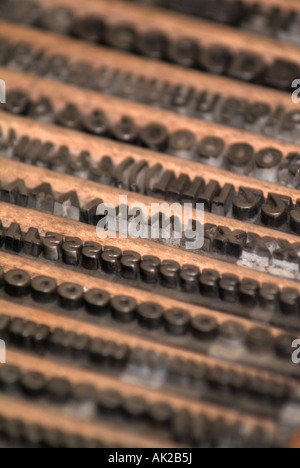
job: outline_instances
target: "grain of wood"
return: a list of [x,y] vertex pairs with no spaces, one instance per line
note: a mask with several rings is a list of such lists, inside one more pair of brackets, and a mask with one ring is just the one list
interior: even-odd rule
[[[159,244],[147,240],[135,239],[122,239],[117,237],[116,239],[109,238],[100,240],[102,245],[116,246],[122,250],[130,250],[139,252],[142,256],[147,255],[157,255],[162,261],[172,259],[182,265],[188,264],[198,266],[202,272],[203,269],[215,269],[221,274],[235,274],[242,278],[247,278],[256,280],[261,284],[275,282],[281,288],[287,287],[296,289],[300,292],[300,286],[299,282],[281,278],[275,278],[272,276],[261,272],[253,271],[249,269],[218,260],[206,257],[201,254],[195,254]],[[25,230],[31,227],[35,227],[39,229],[41,235],[44,235],[48,232],[56,232],[61,234],[80,238],[84,241],[99,241],[94,227],[85,225],[66,219],[62,219],[55,216],[45,214],[4,203],[0,203],[0,218],[6,228],[12,222],[20,223],[21,229]]]
[[34,425],[53,430],[62,431],[67,434],[71,435],[76,434],[92,440],[99,440],[108,446],[113,447],[120,444],[123,448],[163,448],[165,447],[174,448],[181,446],[173,444],[168,440],[164,440],[148,435],[146,437],[134,432],[133,433],[129,430],[123,431],[116,431],[115,427],[111,425],[89,422],[64,415],[61,411],[50,408],[42,407],[27,401],[22,400],[1,394],[0,397],[0,415],[10,420],[19,420],[29,425]]
[[84,383],[89,384],[94,386],[98,392],[115,389],[117,388],[123,398],[127,398],[134,395],[135,396],[145,398],[149,403],[166,402],[176,411],[187,409],[193,414],[201,413],[205,414],[210,418],[216,418],[226,415],[226,420],[232,423],[242,420],[247,426],[252,427],[258,425],[270,431],[275,429],[275,423],[270,419],[262,417],[255,417],[247,413],[226,408],[217,405],[213,405],[207,402],[197,401],[173,395],[127,383],[127,382],[105,375],[97,375],[89,371],[82,370],[56,363],[48,359],[26,355],[26,360],[22,353],[8,349],[7,354],[7,364],[16,365],[24,372],[40,372],[48,378],[65,378],[70,381],[73,385],[78,385]]
[[[297,380],[292,378],[284,377],[275,372],[274,373],[248,365],[239,365],[239,363],[227,361],[221,357],[217,358],[212,356],[208,356],[183,349],[179,349],[175,346],[162,344],[148,338],[137,336],[102,326],[99,324],[95,325],[87,322],[81,321],[43,310],[42,308],[34,308],[15,303],[12,308],[11,301],[0,299],[0,312],[7,315],[12,319],[17,318],[24,319],[39,325],[43,325],[48,327],[53,331],[58,328],[68,332],[87,335],[92,339],[97,338],[101,339],[105,336],[106,341],[112,341],[118,344],[119,346],[126,345],[131,349],[138,348],[143,352],[154,352],[158,354],[165,354],[171,359],[179,358],[192,361],[198,364],[204,364],[210,366],[216,366],[223,370],[234,370],[250,377],[255,377],[265,379],[270,379],[274,382],[288,384],[294,389],[297,385]],[[19,259],[17,262],[9,261],[5,263],[5,272],[12,268],[25,269],[34,277],[39,276],[41,272],[40,268],[32,262],[26,260],[24,265]],[[65,279],[64,271],[56,267],[52,267],[50,271],[43,271],[44,275],[51,274],[56,280],[58,284],[64,283]],[[82,280],[83,275],[77,274],[71,279],[84,287],[85,281]],[[103,287],[103,281],[92,281],[90,287]]]
[[281,58],[285,60],[291,60],[299,63],[299,48],[295,46],[269,38],[261,37],[257,42],[257,36],[254,34],[238,30],[218,24],[214,24],[197,18],[188,17],[174,12],[161,10],[153,7],[139,4],[133,4],[127,3],[124,9],[124,3],[117,0],[87,0],[83,3],[76,3],[72,0],[37,0],[42,4],[53,7],[65,5],[70,7],[79,14],[99,15],[107,20],[109,24],[115,24],[118,22],[128,23],[135,26],[139,32],[143,33],[152,30],[159,30],[163,31],[172,39],[178,39],[178,37],[187,37],[195,39],[204,46],[219,44],[226,46],[235,51],[242,50],[247,50],[256,53],[263,54],[265,61],[270,62],[275,58]]
[[[44,51],[51,56],[56,55],[63,55],[67,56],[71,64],[79,61],[90,62],[95,69],[102,67],[117,69],[123,72],[161,81],[166,81],[176,86],[181,85],[193,87],[197,90],[221,93],[230,97],[246,98],[250,102],[262,101],[280,105],[282,99],[290,98],[289,94],[259,86],[241,82],[232,79],[220,77],[194,70],[182,68],[178,66],[124,53],[104,47],[94,45],[31,28],[3,21],[0,21],[0,36],[14,43],[25,42],[31,45],[34,51]],[[256,43],[261,53],[264,53],[264,47],[260,45],[262,41],[250,41],[251,45]],[[284,52],[283,59],[291,59],[290,54]],[[297,47],[288,45],[295,48],[299,59],[299,51]],[[280,50],[276,43],[276,51]]]

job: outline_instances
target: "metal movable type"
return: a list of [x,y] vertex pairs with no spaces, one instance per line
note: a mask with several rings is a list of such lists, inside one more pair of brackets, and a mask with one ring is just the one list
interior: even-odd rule
[[69,84],[85,88],[92,88],[92,81],[94,70],[90,62],[81,60],[69,66],[68,73],[66,80]]
[[142,145],[154,151],[164,152],[167,148],[169,136],[167,128],[164,125],[156,123],[151,123],[145,127],[140,130],[139,137]]
[[84,293],[84,299],[86,308],[88,313],[99,316],[108,313],[109,309],[109,304],[110,298],[109,294],[105,291],[98,289],[90,289]]
[[239,278],[236,275],[226,274],[224,275],[223,275],[219,283],[220,298],[224,301],[233,303],[236,302],[239,282]]
[[60,258],[60,252],[61,246],[63,242],[63,236],[60,234],[49,232],[47,232],[45,237],[42,238],[43,250],[43,256],[48,260],[54,261],[58,261]]
[[298,77],[300,69],[297,63],[295,63],[279,59],[276,59],[271,66],[267,67],[266,71],[263,78],[263,83],[274,88],[287,91],[290,90],[292,84],[296,77]]
[[269,227],[273,227],[277,228],[282,227],[283,224],[287,222],[289,211],[291,205],[291,201],[290,197],[278,195],[277,194],[269,193],[266,203],[262,205],[262,210],[261,208],[262,216],[262,220],[265,225]]
[[179,274],[180,284],[180,285],[185,292],[194,292],[198,291],[199,280],[200,272],[199,268],[193,265],[183,265],[181,270]]
[[215,270],[208,269],[204,269],[201,273],[199,281],[201,294],[211,297],[218,298],[219,296],[218,281],[219,283],[219,273]]
[[80,221],[80,206],[78,196],[76,191],[71,191],[62,195],[55,199],[54,206],[54,215],[63,217],[75,221]]
[[65,108],[55,116],[55,119],[56,123],[64,127],[66,127],[72,129],[81,129],[82,125],[82,118],[77,106],[76,106],[72,104],[67,104]]
[[293,143],[299,143],[300,141],[300,112],[298,111],[293,111],[295,112],[290,112],[286,114],[282,122],[282,127],[280,133],[281,137],[286,141]]
[[196,67],[199,50],[198,44],[195,40],[188,38],[179,38],[179,39],[170,43],[168,53],[168,58],[173,62],[181,66],[192,68]]
[[10,48],[9,43],[5,40],[1,38],[0,39],[0,63],[3,67],[4,63],[5,65],[8,59],[9,61]]
[[194,105],[192,110],[191,115],[197,118],[203,119],[207,121],[213,122],[216,120],[219,113],[219,107],[222,103],[220,94],[214,94],[204,91],[194,98]]
[[216,137],[205,137],[199,142],[198,147],[198,160],[203,163],[210,166],[215,167],[221,167],[223,164],[223,157],[225,149],[225,145],[224,141],[220,138]]
[[27,207],[28,201],[28,190],[23,179],[18,179],[13,182],[8,184],[2,184],[0,191],[0,197],[1,201],[18,205],[23,207]]
[[143,184],[144,184],[144,194],[150,196],[154,195],[152,194],[153,188],[155,185],[159,180],[162,174],[163,170],[163,169],[162,165],[158,163],[151,167],[147,172],[145,176]]
[[51,278],[44,276],[37,276],[31,280],[31,292],[33,299],[37,302],[44,303],[48,303],[53,302],[56,298],[57,288],[57,284],[55,280]]
[[196,177],[192,182],[190,186],[190,187],[185,188],[185,189],[182,194],[182,197],[181,202],[184,203],[191,203],[195,205],[198,193],[199,193],[204,190],[205,184],[203,178],[199,177]]
[[80,261],[81,251],[83,244],[81,240],[81,239],[74,237],[68,237],[68,235],[65,239],[64,243],[62,245],[62,259],[66,264],[73,265],[78,265]]
[[236,173],[248,175],[252,171],[253,165],[254,150],[252,146],[248,144],[242,143],[238,143],[231,145],[228,149],[226,156],[226,169]]
[[91,165],[90,168],[89,178],[94,181],[105,185],[111,185],[113,180],[114,166],[112,161],[110,157],[106,156],[101,159],[97,166]]
[[220,192],[217,196],[213,198],[211,208],[212,213],[224,216],[226,216],[232,205],[232,201],[234,194],[234,188],[232,184],[225,184],[222,188]]
[[239,99],[232,97],[230,97],[223,102],[219,113],[219,122],[222,124],[237,128],[244,128],[247,111],[247,106],[248,104],[246,100]]
[[102,247],[99,243],[95,242],[85,242],[83,247],[81,251],[81,258],[82,256],[81,263],[83,268],[90,270],[97,270],[100,266],[100,256],[102,251]]
[[71,9],[63,7],[57,7],[51,9],[44,12],[40,21],[42,28],[48,29],[54,32],[61,34],[68,35],[71,31],[74,19],[74,15]]
[[246,187],[240,187],[238,194],[234,196],[232,203],[233,216],[238,219],[248,221],[254,219],[258,216],[261,206],[264,200],[262,191],[250,189]]
[[[46,387],[47,394],[50,399],[51,400],[57,403],[63,403],[67,402],[71,393],[71,386],[69,381],[63,378],[52,378],[47,382]],[[60,434],[58,440],[60,440],[60,442],[62,438]]]
[[7,110],[7,112],[17,115],[23,115],[27,113],[28,107],[30,102],[28,94],[20,90],[15,90],[7,92],[6,100],[6,104],[4,106],[4,110]]
[[34,163],[37,167],[41,167],[48,168],[51,160],[54,157],[55,153],[55,145],[51,142],[45,142],[47,143],[43,143],[42,147],[38,154]]
[[275,311],[277,307],[279,294],[280,293],[279,288],[273,283],[269,283],[271,284],[264,284],[260,287],[259,292],[259,300],[261,307],[265,309],[266,310]]
[[4,240],[5,249],[14,251],[15,252],[21,252],[21,251],[23,247],[23,235],[19,224],[17,223],[11,223],[9,227],[5,230],[5,242]]
[[97,210],[98,206],[103,204],[103,200],[98,198],[91,201],[86,204],[82,207],[80,209],[80,222],[96,226],[98,223],[103,217],[103,215],[97,215]]
[[135,163],[134,159],[132,157],[128,157],[119,164],[115,169],[113,173],[113,181],[115,186],[119,188],[124,190],[128,189],[129,183],[129,179],[131,171],[132,170]]
[[256,54],[251,52],[242,51],[237,53],[228,69],[228,74],[230,77],[249,82],[256,81],[262,76],[266,69],[266,65],[261,55]]
[[28,190],[28,208],[35,209],[43,212],[52,214],[54,211],[54,195],[50,184],[44,183],[34,188]]
[[213,340],[217,336],[218,332],[218,324],[215,318],[210,316],[201,315],[197,315],[191,319],[191,325],[193,333],[196,338],[200,340]]
[[138,50],[141,54],[151,58],[159,60],[163,60],[167,56],[168,46],[168,40],[165,34],[159,31],[154,31],[149,30],[149,31],[139,36]]
[[178,284],[178,277],[180,270],[180,266],[177,262],[170,260],[164,260],[160,266],[159,268],[159,272],[161,280],[162,283],[164,287],[171,288],[176,288]]
[[160,304],[156,303],[143,303],[138,305],[137,310],[138,317],[140,325],[145,328],[150,329],[157,329],[161,326],[162,322],[163,315],[164,309]]
[[291,358],[291,354],[292,344],[293,342],[296,338],[291,335],[283,334],[281,334],[276,337],[275,342],[275,349],[277,356],[283,359],[289,360],[290,362]]
[[203,203],[204,205],[205,210],[210,212],[211,211],[213,199],[220,193],[220,186],[218,182],[213,180],[212,180],[205,186],[206,187],[199,192],[198,193],[196,199],[196,203]]
[[283,156],[280,150],[272,148],[266,148],[259,151],[255,156],[255,168],[254,173],[257,178],[271,182],[277,181],[277,171]]
[[299,295],[297,290],[292,288],[283,288],[280,294],[279,299],[280,309],[283,314],[287,315],[294,314],[298,314],[299,312],[299,305],[300,307],[299,299]]
[[240,282],[239,287],[239,299],[242,304],[247,306],[248,307],[253,307],[256,305],[258,296],[259,284],[257,281],[250,279],[245,278]]
[[1,366],[0,373],[0,377],[1,387],[6,391],[14,391],[20,380],[21,374],[19,369],[15,366],[9,365],[4,365],[6,366]]
[[[220,326],[219,331],[221,338],[227,341],[232,342],[240,342],[244,339],[246,332],[244,327],[240,323],[232,321],[225,321],[227,322],[223,322]],[[232,288],[233,290],[233,282],[230,282]],[[232,301],[229,302],[233,302],[233,299]],[[230,276],[229,274],[228,277]]]
[[87,115],[82,118],[82,123],[84,130],[92,134],[98,135],[103,137],[108,135],[109,133],[109,125],[107,117],[105,113],[101,110],[96,109],[92,113]]
[[139,272],[139,266],[141,261],[141,257],[137,252],[129,251],[124,251],[122,257],[120,261],[121,271],[121,275],[123,278],[130,279],[137,279]]
[[274,344],[272,335],[271,334],[268,330],[261,328],[256,328],[250,329],[247,334],[247,336],[246,341],[249,348],[250,349],[255,352],[259,353],[269,351],[272,349],[273,344]]
[[123,408],[126,416],[136,419],[142,418],[146,416],[148,409],[148,405],[144,398],[132,396],[133,397],[126,398],[124,402]]
[[225,227],[218,226],[216,236],[213,242],[213,247],[215,251],[232,256],[236,258],[240,258],[242,254],[243,247],[245,246],[247,240],[247,236],[246,232],[239,230],[231,231],[229,228]]
[[149,167],[147,162],[142,160],[135,164],[130,173],[129,181],[128,182],[128,187],[130,191],[137,193],[144,193],[145,187],[144,182],[145,184],[145,177],[146,177],[149,170]]
[[11,0],[5,4],[1,7],[2,13],[5,19],[9,21],[26,24],[27,25],[36,25],[41,15],[41,8],[36,2],[28,0],[23,0],[21,4],[14,0]]
[[196,90],[192,87],[188,87],[180,85],[169,89],[166,84],[166,90],[164,94],[161,98],[159,107],[165,107],[180,114],[185,115],[189,115],[192,111],[194,105],[194,101],[196,93]]
[[23,233],[23,251],[25,254],[37,257],[41,254],[42,250],[42,244],[38,230],[35,228],[30,228],[27,233]]
[[242,249],[243,250],[242,257],[244,260],[256,263],[261,265],[268,266],[271,259],[271,255],[270,250],[268,247],[269,238],[263,238],[258,235],[254,233],[248,233],[246,242]]
[[169,185],[167,191],[166,195],[166,199],[171,202],[180,202],[183,193],[191,184],[190,178],[185,174],[181,174],[176,180]]
[[78,157],[78,158],[71,160],[68,166],[67,172],[68,171],[71,175],[84,179],[88,179],[89,174],[91,157],[89,152],[85,151],[82,151]]
[[27,150],[25,156],[24,162],[28,164],[35,164],[35,162],[39,156],[43,146],[41,140],[37,139],[32,139],[29,143],[28,149]]
[[161,176],[159,181],[155,183],[152,189],[152,192],[153,196],[158,198],[165,199],[166,194],[169,187],[173,182],[175,180],[175,176],[174,172],[170,170],[171,171],[164,171]]
[[270,116],[272,111],[271,107],[268,103],[262,102],[255,102],[252,104],[248,104],[245,119],[245,130],[257,133],[261,133],[264,125],[266,121]]
[[83,289],[80,285],[73,283],[63,283],[58,286],[57,290],[59,298],[60,305],[64,308],[69,310],[73,310],[81,307],[83,300]]
[[165,325],[167,333],[174,335],[184,335],[187,331],[190,319],[189,314],[185,310],[177,309],[170,309],[164,313],[164,317]]
[[56,171],[54,172],[66,173],[68,165],[69,164],[71,159],[71,155],[68,147],[64,146],[63,146],[58,149],[50,160],[49,163],[49,167],[50,169]]
[[169,140],[169,144],[167,152],[173,155],[182,159],[192,160],[195,155],[196,143],[196,139],[195,134],[187,130],[178,130],[171,134]]
[[155,283],[158,281],[159,269],[161,262],[159,258],[154,256],[150,256],[146,255],[147,256],[144,256],[140,265],[141,276],[144,282],[149,283]]
[[119,141],[123,143],[135,144],[136,141],[138,137],[138,129],[135,123],[132,118],[124,116],[119,122],[112,127],[111,131],[114,138]]
[[50,57],[49,57],[47,61],[47,71],[45,75],[45,77],[47,77],[57,79],[65,82],[68,75],[69,63],[69,61],[67,57],[63,55],[55,55]]
[[102,19],[97,17],[91,16],[84,16],[86,17],[77,18],[73,21],[72,26],[72,32],[75,36],[79,38],[87,41],[96,43],[104,41],[105,29],[105,25]]
[[110,46],[114,48],[122,50],[127,52],[131,52],[135,50],[137,46],[138,40],[139,39],[136,30],[128,23],[123,24],[119,23],[118,24],[108,27],[107,31],[105,35],[105,42]]
[[112,311],[112,315],[114,319],[118,321],[123,323],[127,323],[131,322],[135,319],[137,303],[133,298],[126,296],[117,296],[110,300]]
[[217,45],[202,49],[204,50],[200,51],[199,59],[199,63],[201,67],[209,73],[221,75],[226,73],[229,64],[231,59],[231,54],[229,50],[225,47]]
[[10,270],[4,274],[4,285],[6,293],[12,296],[17,297],[22,297],[28,294],[30,290],[30,283],[31,279],[27,272],[17,269],[13,269],[15,270]]
[[291,228],[295,233],[300,234],[300,200],[298,199],[296,203],[296,206],[291,210],[290,215],[290,224]]
[[101,266],[104,271],[109,274],[115,274],[119,272],[119,266],[120,260],[122,256],[122,252],[119,248],[111,246],[106,246],[105,245],[104,250],[101,254]]
[[91,89],[104,93],[114,93],[118,86],[118,83],[120,79],[120,70],[108,69],[107,67],[103,67],[97,70],[94,70],[90,80],[90,85]]
[[267,136],[273,138],[277,138],[281,131],[285,115],[285,111],[284,107],[278,105],[275,109],[264,124],[260,132]]

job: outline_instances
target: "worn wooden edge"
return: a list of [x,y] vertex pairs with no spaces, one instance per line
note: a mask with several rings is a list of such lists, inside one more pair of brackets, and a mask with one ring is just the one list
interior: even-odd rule
[[[256,189],[259,183],[259,189],[267,196],[269,192],[291,197],[294,203],[299,197],[300,191],[292,188],[224,170],[212,167],[193,161],[188,161],[178,158],[138,147],[117,142],[108,139],[87,135],[81,132],[43,123],[27,118],[13,115],[0,111],[0,125],[5,137],[10,129],[14,129],[18,134],[37,137],[44,141],[47,140],[53,141],[57,146],[68,146],[71,151],[79,155],[80,151],[85,150],[89,151],[95,162],[100,161],[103,156],[109,155],[116,163],[121,162],[129,156],[133,156],[138,161],[144,160],[153,165],[159,163],[163,165],[166,169],[171,170],[178,176],[182,173],[186,174],[192,179],[197,176],[201,176],[207,183],[211,180],[217,180],[221,184],[231,183],[237,191],[241,186]],[[283,148],[295,151],[299,147],[291,145]],[[222,132],[216,132],[212,136],[222,136]],[[250,135],[251,139],[255,142],[257,137]],[[245,134],[246,142],[249,138],[249,134]],[[6,162],[1,164],[4,166],[9,163]],[[245,141],[240,138],[240,142]],[[277,145],[271,144],[272,147]],[[266,147],[268,147],[266,140]]]
[[[136,299],[137,303],[148,302],[156,302],[162,298],[156,294],[132,287],[125,286],[86,275],[82,273],[68,271],[67,277],[68,281],[74,282],[82,285],[85,289],[94,287],[107,289],[110,294],[114,295],[123,293]],[[0,251],[0,263],[5,272],[14,269],[25,269],[35,277],[41,275],[41,264],[43,274],[54,277],[61,283],[66,281],[66,270],[54,266],[36,262],[35,260],[31,260],[4,252]],[[208,315],[215,318],[221,324],[232,319],[232,315],[203,307],[201,306],[185,303],[184,308],[189,311],[192,317],[196,316],[200,314]],[[183,308],[182,301],[163,296],[164,307],[171,308]],[[257,322],[234,316],[234,320],[244,326],[248,330],[252,328]],[[258,323],[262,329],[268,329],[275,337],[281,334],[283,331],[275,327],[269,327],[262,323]]]
[[123,398],[134,396],[145,398],[149,403],[166,402],[175,410],[187,409],[193,413],[198,412],[202,412],[209,417],[216,418],[223,415],[229,421],[233,423],[242,420],[246,425],[253,426],[259,425],[267,430],[271,430],[275,429],[275,423],[268,418],[251,415],[242,411],[237,411],[230,408],[220,406],[201,401],[194,401],[190,399],[156,390],[138,386],[103,374],[99,375],[89,371],[75,368],[54,362],[48,359],[36,357],[8,349],[7,354],[7,364],[16,365],[23,371],[27,372],[31,371],[40,372],[48,378],[61,377],[68,379],[72,384],[76,385],[84,383],[93,385],[98,392],[117,388]]
[[[50,184],[54,192],[62,194],[66,193],[71,190],[75,190],[79,198],[79,203],[83,206],[93,200],[98,198],[102,199],[105,204],[109,203],[118,208],[119,204],[119,196],[127,196],[128,207],[130,205],[143,208],[146,216],[150,215],[152,204],[158,204],[162,203],[160,212],[172,217],[172,212],[167,212],[168,207],[172,207],[172,204],[159,199],[137,194],[83,179],[45,169],[6,159],[0,158],[0,165],[1,169],[0,178],[0,182],[2,186],[13,182],[22,177],[27,187],[31,189],[37,186],[37,181],[41,181]],[[253,224],[205,212],[204,215],[204,223],[210,223],[219,226],[226,226],[232,230],[240,230],[251,233],[255,233],[263,237],[267,236],[276,239],[283,239],[291,243],[295,243],[299,242],[299,236],[285,233],[280,231],[257,225],[253,226]],[[197,219],[196,211],[193,209],[193,220]],[[216,179],[220,182],[220,178]]]
[[[245,366],[235,362],[226,361],[224,358],[209,356],[178,348],[173,345],[162,344],[149,338],[141,337],[121,331],[99,325],[77,320],[46,311],[41,308],[35,308],[13,303],[13,308],[10,301],[0,299],[0,311],[12,319],[19,318],[33,322],[39,325],[44,325],[54,330],[58,327],[66,332],[72,332],[80,335],[84,334],[88,335],[91,339],[97,338],[102,339],[104,335],[107,341],[112,341],[121,346],[126,345],[132,349],[139,348],[145,352],[153,352],[166,355],[171,359],[179,357],[183,359],[190,360],[198,364],[203,364],[211,366],[217,366],[223,370],[229,370],[233,369],[249,376],[272,380],[273,382],[289,384],[294,389],[298,384],[294,378],[284,377],[277,373],[258,368],[254,368],[250,365]],[[4,271],[8,271],[12,268],[24,268],[34,277],[39,276],[40,270],[37,265],[26,260],[25,265],[20,261],[16,263],[9,258],[5,266]],[[64,271],[56,267],[52,267],[51,272],[46,269],[45,274],[55,278],[58,284],[62,284],[65,280]],[[75,274],[75,278],[71,279],[78,284],[85,285],[80,274]],[[92,281],[91,287],[103,287],[103,283],[99,281]],[[1,266],[2,256],[0,262]]]
[[[124,2],[105,0],[87,0],[83,3],[78,2],[76,3],[72,0],[37,0],[46,6],[68,6],[80,14],[98,14],[112,24],[119,22],[129,23],[137,28],[141,32],[145,32],[151,30],[161,30],[168,34],[169,38],[176,39],[184,36],[195,39],[204,45],[210,45],[221,44],[228,47],[232,50],[246,50],[262,54],[266,49],[268,52],[267,61],[270,61],[276,57],[291,60],[299,63],[299,48],[279,41],[272,38],[266,38],[261,36],[259,41],[257,41],[257,35],[248,32],[237,30],[228,26],[217,24],[213,24],[207,21],[191,17],[187,17],[178,13],[164,10],[145,5],[128,3],[124,9]],[[148,21],[151,16],[151,22]]]
[[[283,92],[252,84],[244,83],[237,80],[217,76],[195,70],[188,69],[154,60],[125,53],[62,36],[28,27],[18,25],[0,20],[0,37],[10,40],[14,43],[25,42],[31,45],[35,51],[44,51],[52,55],[66,55],[72,64],[81,61],[88,61],[95,67],[106,67],[120,70],[127,73],[168,82],[174,85],[181,85],[190,86],[200,91],[210,91],[238,97],[242,99],[246,97],[251,102],[262,101],[280,105],[283,97],[288,98],[288,93]],[[216,43],[220,43],[220,38],[219,34]],[[289,58],[287,54],[283,54],[285,59]],[[251,44],[259,42],[251,40]],[[264,49],[260,52],[265,54]]]
[[[300,12],[300,5],[298,0],[259,0],[259,4],[263,6],[274,7],[278,7],[283,10],[289,11],[291,10]],[[243,0],[243,3],[250,4],[248,5],[253,5],[257,4],[257,0]],[[237,2],[239,0],[233,0]]]
[[[299,152],[299,146],[276,139],[249,132],[245,130],[234,129],[227,126],[177,114],[170,111],[134,102],[129,103],[125,99],[119,98],[55,81],[0,67],[0,77],[5,81],[7,91],[18,90],[28,94],[31,100],[37,100],[43,97],[49,99],[60,112],[70,103],[75,104],[84,115],[98,109],[105,111],[111,123],[116,124],[123,116],[132,117],[140,128],[154,122],[163,122],[170,133],[178,130],[187,129],[193,132],[198,139],[209,136],[223,138],[227,146],[251,140],[251,144],[257,152],[263,148],[274,147],[281,151],[285,157],[291,152]],[[166,156],[169,163],[179,160],[179,165],[188,164],[196,168],[200,162],[192,161],[184,161],[170,156]],[[291,100],[285,97],[280,101],[290,107]],[[229,171],[218,169],[218,171],[224,174]],[[209,170],[215,171],[216,169],[205,166]],[[0,109],[4,110],[4,104],[0,104]],[[247,176],[240,176],[243,180]],[[294,111],[296,106],[292,104]],[[231,177],[235,175],[230,172]]]
[[89,439],[100,439],[107,447],[111,446],[120,445],[125,448],[162,448],[166,447],[175,448],[180,446],[172,443],[168,440],[155,437],[156,434],[144,436],[131,431],[129,427],[126,431],[116,431],[115,427],[111,425],[101,423],[89,422],[82,419],[67,416],[62,412],[56,409],[34,404],[29,401],[21,400],[17,398],[0,394],[0,415],[11,420],[19,420],[28,425],[35,425],[52,430],[58,430],[70,435],[78,434]]
[[[74,282],[79,284],[86,289],[91,289],[92,287],[105,289],[114,296],[120,294],[124,294],[135,298],[138,304],[144,302],[156,302],[161,299],[158,295],[144,290],[119,284],[89,276],[82,273],[68,271],[67,277],[69,282]],[[25,269],[35,277],[41,275],[41,266],[38,262],[4,252],[0,252],[0,261],[2,268],[6,271],[13,269]],[[192,317],[201,313],[216,318],[221,324],[233,318],[232,315],[222,312],[220,312],[200,306],[190,304],[186,303],[184,307],[189,311]],[[42,270],[44,274],[55,278],[60,284],[66,281],[66,271],[62,268],[56,267],[51,265],[43,264]],[[181,301],[175,300],[170,297],[164,297],[164,307],[177,308],[183,307]],[[234,320],[241,324],[248,330],[253,327],[254,322],[248,319],[244,319],[239,317],[234,317]],[[262,323],[261,328],[266,328],[276,335],[281,332],[275,327],[267,327]]]
[[[232,274],[233,270],[235,274],[242,278],[254,279],[261,284],[275,282],[280,288],[288,287],[296,289],[300,292],[300,286],[299,282],[273,276],[221,261],[206,257],[200,254],[195,254],[184,251],[146,240],[128,238],[124,239],[118,237],[114,239],[112,238],[101,239],[100,242],[103,246],[115,246],[123,250],[130,250],[139,252],[142,256],[156,254],[162,261],[171,259],[177,261],[180,265],[184,265],[188,264],[197,266],[201,269],[214,269],[220,272],[220,274]],[[9,227],[10,223],[15,222],[19,224],[23,230],[27,230],[31,227],[36,227],[42,236],[49,232],[56,232],[61,234],[80,238],[84,241],[99,241],[94,227],[85,225],[66,219],[62,219],[58,217],[19,207],[0,202],[0,217],[5,227]],[[199,314],[199,306],[193,306],[188,310],[197,310]],[[90,281],[90,276],[86,276],[86,280]],[[1,258],[3,258],[4,253],[1,253]]]

